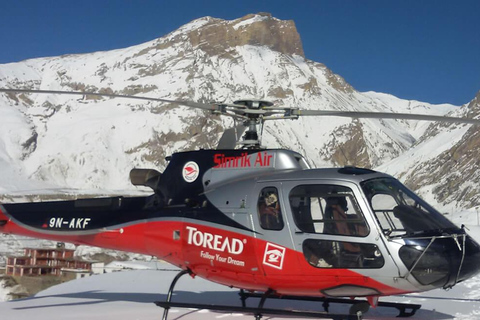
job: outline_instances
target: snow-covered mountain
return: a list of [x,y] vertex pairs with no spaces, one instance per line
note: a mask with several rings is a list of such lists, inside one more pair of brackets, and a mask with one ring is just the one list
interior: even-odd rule
[[[480,131],[478,127],[466,125],[450,124],[432,124],[411,148],[399,157],[380,167],[379,169],[390,173],[398,177],[422,195],[428,202],[444,204],[445,210],[452,211],[468,208],[475,209],[477,216],[480,208],[480,151]],[[452,115],[460,117],[480,118],[480,91],[470,103],[454,110]]]
[[[359,92],[321,63],[309,60],[304,55],[300,38],[292,21],[283,21],[266,14],[256,14],[229,21],[208,17],[195,20],[158,39],[128,48],[104,52],[36,59],[0,65],[0,87],[8,87],[50,90],[90,91],[198,101],[202,102],[217,101],[233,102],[238,99],[250,98],[270,100],[277,104],[309,109],[409,112],[443,115],[452,113],[458,116],[478,115],[479,106],[478,97],[471,104],[460,107],[447,104],[435,105],[423,102],[403,100],[384,93]],[[0,94],[0,193],[4,201],[13,201],[18,194],[38,195],[47,186],[51,197],[70,192],[84,193],[121,190],[138,191],[128,181],[128,173],[132,167],[150,167],[163,170],[166,156],[178,151],[215,147],[223,130],[233,125],[232,119],[215,117],[204,111],[146,101],[63,95],[17,94]],[[401,176],[408,184],[438,203],[454,202],[455,206],[465,209],[480,206],[478,179],[478,130],[464,125],[431,125],[427,122],[304,117],[298,120],[266,123],[263,140],[264,146],[288,148],[303,153],[314,166],[351,165],[380,168],[384,171]]]

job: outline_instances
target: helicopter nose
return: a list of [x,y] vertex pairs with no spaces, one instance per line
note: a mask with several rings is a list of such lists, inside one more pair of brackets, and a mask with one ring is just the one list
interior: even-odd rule
[[412,275],[421,285],[449,288],[460,282],[470,278],[480,272],[480,245],[469,236],[464,233],[451,235],[434,237],[426,239],[411,239],[400,249],[399,254],[409,271],[408,275]]

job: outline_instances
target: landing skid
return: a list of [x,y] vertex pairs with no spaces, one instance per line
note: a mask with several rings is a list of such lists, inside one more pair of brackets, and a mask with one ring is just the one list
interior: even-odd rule
[[[259,320],[265,315],[279,315],[297,317],[340,320],[359,320],[363,318],[363,314],[368,311],[369,307],[368,302],[363,300],[333,298],[290,296],[281,296],[275,295],[273,290],[269,290],[263,294],[257,293],[248,293],[241,289],[239,295],[243,306],[233,306],[209,304],[201,304],[177,302],[171,302],[174,288],[179,278],[186,274],[194,274],[189,270],[183,270],[176,275],[171,284],[168,292],[166,301],[161,301],[153,302],[158,306],[164,308],[164,312],[162,320],[167,320],[169,309],[173,307],[201,309],[220,311],[245,313],[254,315],[255,319]],[[274,299],[321,302],[325,312],[264,308],[264,304],[267,298]],[[413,316],[418,309],[420,309],[421,305],[413,304],[386,302],[378,302],[378,306],[385,307],[395,308],[400,311],[398,317],[408,317]],[[335,303],[348,304],[352,305],[350,309],[350,314],[334,314],[327,312],[331,303]],[[257,307],[246,307],[246,301],[249,298],[261,298]]]
[[[368,311],[368,308],[364,309],[368,305],[368,301],[362,300],[339,298],[313,297],[294,296],[269,296],[270,299],[282,299],[286,300],[309,301],[315,301],[322,302],[325,312],[328,312],[329,307],[330,303],[347,304],[353,305],[350,309],[350,314],[357,314],[358,310],[364,313]],[[397,309],[400,313],[396,317],[410,317],[414,315],[421,307],[421,305],[417,304],[386,302],[379,301],[377,306],[382,307],[393,308]],[[243,307],[245,304],[245,300],[250,297],[257,298],[262,298],[263,294],[257,293],[247,293],[242,290],[239,294],[241,298]]]
[[235,312],[250,314],[254,315],[255,319],[259,320],[264,316],[272,316],[277,315],[308,318],[340,320],[356,320],[363,319],[361,315],[332,314],[324,312],[306,311],[263,308],[232,306],[208,304],[200,304],[176,302],[168,302],[158,301],[154,303],[158,306],[166,309],[171,307],[186,308],[202,309],[218,311]]

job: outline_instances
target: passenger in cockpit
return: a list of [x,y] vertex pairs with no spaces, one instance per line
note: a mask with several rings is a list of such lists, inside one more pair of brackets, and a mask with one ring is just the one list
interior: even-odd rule
[[266,229],[270,229],[277,230],[282,228],[282,223],[280,215],[281,214],[280,207],[278,201],[278,196],[273,191],[265,196],[263,201],[259,205],[260,218],[261,226]]

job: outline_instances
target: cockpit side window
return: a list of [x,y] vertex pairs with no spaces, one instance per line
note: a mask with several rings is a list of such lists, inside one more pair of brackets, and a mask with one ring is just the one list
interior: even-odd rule
[[301,185],[296,187],[290,192],[289,199],[290,204],[296,225],[302,231],[308,233],[318,233],[364,237],[368,235],[368,230],[367,225],[351,189],[342,186],[322,185]]
[[393,232],[405,232],[402,222],[393,214],[393,210],[398,204],[394,197],[390,194],[378,193],[372,195],[370,201],[373,210],[378,223],[384,232],[391,234]]
[[260,193],[257,206],[258,210],[260,224],[263,229],[270,230],[282,230],[284,226],[281,207],[279,201],[279,196],[277,188],[273,187],[265,187]]
[[403,237],[409,235],[413,235],[434,230],[442,230],[456,227],[438,212],[404,186],[397,180],[390,178],[377,178],[360,183],[374,213],[378,223],[385,235],[392,237]]

